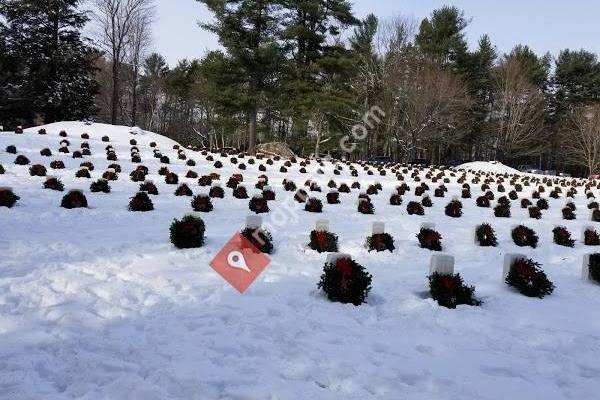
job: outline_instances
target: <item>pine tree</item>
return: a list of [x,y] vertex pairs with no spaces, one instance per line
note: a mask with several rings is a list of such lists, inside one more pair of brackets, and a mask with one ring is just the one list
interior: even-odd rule
[[351,2],[343,0],[287,0],[282,2],[285,7],[284,29],[283,36],[289,45],[288,51],[292,56],[288,72],[285,79],[284,89],[289,95],[286,107],[294,122],[296,134],[306,138],[308,132],[316,137],[315,155],[318,156],[321,141],[332,131],[342,129],[336,116],[349,116],[354,105],[354,100],[350,84],[355,61],[350,50],[346,49],[340,38],[340,28],[357,25],[359,21],[353,15]]
[[25,0],[0,0],[0,13],[6,20],[6,26],[3,30],[3,34],[6,38],[10,63],[18,64],[18,71],[9,78],[12,93],[8,101],[8,110],[13,115],[5,117],[17,118],[26,123],[32,123],[35,115],[42,117],[45,122],[88,117],[93,111],[93,97],[96,91],[96,84],[93,79],[95,51],[85,43],[80,33],[88,19],[85,13],[79,9],[81,0],[55,0],[47,1]]
[[217,35],[221,44],[226,49],[226,55],[218,65],[222,74],[230,74],[233,70],[237,79],[232,86],[241,89],[236,97],[239,101],[239,106],[246,113],[248,120],[248,152],[254,153],[257,142],[257,135],[258,113],[261,106],[268,103],[267,97],[277,83],[280,70],[283,64],[283,54],[281,46],[281,32],[280,28],[281,12],[281,6],[278,1],[268,0],[197,0],[206,5],[214,15],[215,22],[202,25]]
[[468,53],[468,48],[464,33],[469,23],[463,12],[456,7],[452,6],[445,6],[433,11],[430,18],[425,18],[422,22],[418,33],[415,39],[415,43],[423,53],[438,63],[445,66],[450,66],[459,70],[463,69]]

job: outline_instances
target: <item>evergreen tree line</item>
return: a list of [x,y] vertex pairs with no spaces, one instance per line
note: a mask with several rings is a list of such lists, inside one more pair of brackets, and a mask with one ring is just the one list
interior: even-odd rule
[[[342,0],[202,0],[214,17],[201,26],[217,35],[224,50],[208,52],[202,59],[181,61],[171,69],[160,54],[145,54],[144,29],[151,21],[118,25],[123,31],[116,37],[100,33],[98,50],[79,34],[88,20],[78,0],[31,1],[0,0],[0,11],[6,22],[0,22],[0,123],[33,123],[37,118],[46,122],[95,116],[98,121],[134,125],[170,136],[184,143],[217,149],[227,147],[253,151],[257,143],[284,142],[300,155],[331,153],[335,156],[362,159],[385,154],[398,162],[425,158],[436,164],[467,160],[498,160],[514,166],[526,164],[546,169],[566,170],[579,174],[596,173],[600,168],[600,63],[595,53],[583,50],[564,50],[555,58],[548,54],[539,55],[526,45],[517,45],[507,54],[499,54],[487,34],[481,37],[476,48],[470,49],[465,38],[470,20],[457,7],[442,7],[418,24],[408,19],[381,20],[372,14],[360,21],[353,12],[351,2]],[[147,0],[97,0],[98,9],[127,21],[126,9],[147,11]],[[354,140],[352,154],[342,153],[339,143],[375,109],[380,110],[369,122],[365,140]]]

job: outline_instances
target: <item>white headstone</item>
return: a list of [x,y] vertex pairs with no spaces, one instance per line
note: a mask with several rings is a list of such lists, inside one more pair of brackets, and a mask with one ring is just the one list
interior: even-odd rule
[[373,222],[372,225],[372,230],[371,228],[372,235],[376,235],[385,233],[385,223],[383,222]]
[[351,259],[351,256],[347,254],[341,253],[330,253],[327,255],[326,262],[328,264],[333,264],[337,262],[340,258],[347,258]]
[[327,220],[321,219],[323,220],[317,220],[316,223],[316,231],[319,232],[328,232],[329,230],[329,221]]
[[585,243],[585,234],[588,230],[591,231],[595,231],[594,227],[590,226],[586,226],[582,229],[581,236],[581,242],[584,243]]
[[246,228],[253,229],[260,229],[262,226],[262,217],[253,215],[250,215],[246,217]]
[[590,254],[586,254],[583,258],[582,269],[582,279],[587,280],[591,280],[590,261]]
[[427,222],[425,222],[421,224],[420,228],[422,229],[426,229],[435,230],[435,226],[436,227],[435,223]]
[[184,217],[192,217],[196,219],[202,219],[202,213],[198,212],[189,212],[185,214]]
[[528,258],[524,255],[520,254],[506,254],[504,258],[503,273],[503,281],[506,279],[514,262],[518,259],[524,259]]
[[454,257],[449,255],[443,254],[435,254],[431,256],[430,267],[430,275],[437,273],[443,275],[454,275],[454,265],[455,261]]

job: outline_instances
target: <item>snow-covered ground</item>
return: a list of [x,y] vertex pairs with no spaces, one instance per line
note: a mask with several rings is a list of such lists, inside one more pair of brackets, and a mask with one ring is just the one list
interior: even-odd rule
[[[190,198],[173,196],[174,188],[157,175],[159,160],[153,158],[148,143],[154,140],[171,160],[170,168],[197,193],[207,192],[195,180],[182,178],[189,167],[178,159],[171,140],[149,133],[135,136],[142,158],[161,194],[153,198],[155,210],[147,213],[128,212],[127,203],[139,186],[128,178],[135,165],[129,161],[129,128],[65,123],[48,126],[48,136],[37,135],[37,128],[20,135],[0,133],[0,163],[8,170],[0,178],[0,186],[11,186],[21,199],[14,209],[0,208],[0,399],[98,399],[117,400],[204,399],[596,399],[600,385],[600,286],[581,280],[581,257],[592,250],[578,242],[573,250],[552,244],[552,227],[566,225],[577,239],[590,221],[582,188],[576,197],[577,221],[562,221],[560,211],[566,199],[548,199],[550,207],[541,220],[533,220],[513,201],[512,219],[494,218],[492,209],[476,208],[474,199],[482,194],[478,185],[472,185],[473,200],[464,200],[464,217],[455,219],[444,216],[444,207],[460,189],[453,177],[446,199],[433,198],[434,206],[423,217],[407,216],[406,205],[415,195],[408,192],[401,207],[389,206],[389,195],[398,183],[393,175],[351,177],[347,166],[340,176],[332,176],[333,164],[324,165],[325,175],[317,175],[314,162],[303,175],[295,164],[286,175],[278,172],[282,162],[275,162],[266,172],[278,197],[269,215],[284,215],[284,225],[272,231],[275,248],[271,264],[243,296],[238,293],[207,265],[234,232],[243,228],[249,201],[233,199],[229,188],[223,200],[214,199],[215,210],[203,217],[208,229],[206,246],[196,250],[176,250],[169,242],[169,223],[191,210]],[[359,307],[329,302],[316,288],[326,256],[305,248],[316,219],[329,218],[332,231],[339,235],[341,251],[350,254],[373,275],[373,288],[366,304]],[[444,251],[456,257],[456,268],[484,302],[481,307],[442,308],[426,295],[430,252],[419,247],[415,236],[422,222],[435,222],[443,238]],[[307,178],[320,180],[325,195],[327,181],[371,183],[381,181],[384,190],[374,197],[375,215],[361,215],[356,210],[358,190],[341,195],[341,205],[324,205],[323,215],[290,210],[281,183],[284,176],[301,186]],[[82,131],[89,132],[95,181],[108,166],[101,135],[109,135],[123,169],[110,194],[89,193],[90,180],[73,177],[82,160],[58,153],[60,129],[68,131],[71,151],[80,148]],[[525,298],[502,283],[502,260],[505,253],[525,253],[540,262],[558,289],[544,300]],[[61,158],[68,167],[61,171],[47,170],[62,179],[67,189],[83,189],[90,205],[88,209],[67,210],[59,207],[63,193],[41,189],[45,178],[29,177],[28,166],[13,165],[15,156],[3,150],[12,143],[35,164]],[[395,253],[368,253],[363,244],[373,221],[383,221],[396,241]],[[523,221],[540,235],[540,245],[536,250],[516,248],[510,237],[511,227]],[[473,228],[484,221],[492,223],[500,239],[498,248],[481,248],[474,245]],[[185,152],[199,164],[192,168],[201,175],[217,171],[200,153]],[[250,194],[259,174],[258,163],[243,172]],[[223,158],[222,183],[238,169]],[[54,156],[42,157],[38,151],[49,146]],[[530,187],[520,196],[531,196]]]

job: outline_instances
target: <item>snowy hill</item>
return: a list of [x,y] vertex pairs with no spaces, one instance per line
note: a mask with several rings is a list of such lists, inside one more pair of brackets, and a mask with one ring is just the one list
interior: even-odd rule
[[[389,197],[400,183],[389,168],[386,176],[370,175],[357,164],[358,177],[353,177],[347,165],[335,176],[333,163],[307,165],[305,175],[295,163],[286,174],[279,171],[285,161],[257,160],[243,171],[227,157],[211,156],[224,164],[219,169],[201,153],[185,150],[186,157],[197,162],[192,168],[179,158],[173,141],[148,131],[133,136],[127,127],[72,122],[46,125],[47,135],[39,135],[37,127],[22,134],[0,133],[0,164],[7,170],[0,178],[0,187],[10,186],[20,198],[15,207],[0,209],[0,399],[108,399],[112,400],[205,399],[591,399],[597,397],[600,349],[600,285],[581,279],[582,257],[595,250],[580,241],[583,229],[593,224],[583,186],[574,197],[577,220],[562,220],[566,188],[557,200],[541,194],[550,203],[541,220],[531,219],[519,200],[531,197],[537,185],[526,186],[512,205],[510,218],[495,218],[493,208],[478,208],[474,200],[483,195],[481,184],[471,184],[472,199],[463,199],[463,217],[448,218],[443,210],[453,196],[461,196],[460,173],[449,174],[445,198],[432,197],[436,184],[421,170],[417,183],[408,171],[402,174],[409,188],[401,206],[390,206]],[[278,200],[268,203],[272,211],[262,217],[269,225],[275,248],[269,267],[242,296],[207,265],[232,235],[244,227],[249,200],[234,199],[225,184],[233,173],[242,173],[250,196],[261,173],[261,163]],[[340,251],[350,255],[373,275],[373,288],[365,304],[359,307],[331,302],[316,288],[327,256],[306,248],[317,219],[329,219],[331,231],[339,236]],[[190,197],[174,197],[176,186],[167,185],[158,171],[162,164],[152,153],[151,141],[171,160],[168,167],[197,194],[209,192],[194,179],[184,177],[190,169],[200,176],[217,172],[226,193],[224,199],[213,199],[214,211],[202,215],[206,228],[206,245],[200,249],[176,250],[169,240],[169,225],[191,210]],[[420,248],[415,236],[424,222],[434,223],[442,238],[444,252],[455,256],[456,269],[484,303],[480,307],[460,306],[456,309],[441,308],[429,295],[428,277],[431,251]],[[525,254],[541,264],[557,289],[545,299],[527,298],[507,286],[502,280],[503,256],[508,253]],[[128,176],[139,164],[145,165],[160,194],[152,197],[154,212],[131,213],[126,206],[140,186]],[[282,186],[284,177],[302,187],[307,179],[318,180],[323,192],[309,192],[323,200],[323,214],[307,213]],[[89,186],[108,169],[105,147],[112,144],[122,169],[109,194],[90,193]],[[395,240],[395,252],[368,252],[364,245],[373,221],[383,221]],[[425,209],[425,216],[408,216],[406,204],[422,200],[413,191],[424,180],[429,185],[434,207]],[[511,239],[511,229],[522,222],[540,235],[537,249],[517,247]],[[65,184],[65,193],[41,188],[46,178],[29,176],[29,166],[40,163]],[[483,248],[474,244],[474,228],[487,221],[498,235],[498,247]],[[341,204],[331,205],[324,200],[330,178],[338,184],[360,182],[362,189],[340,194]],[[383,190],[372,197],[375,215],[357,213],[358,193],[378,181]],[[62,197],[70,188],[83,190],[90,207],[70,210],[60,207]],[[565,226],[577,241],[573,249],[553,244],[553,228],[557,225]],[[95,164],[90,179],[74,177],[83,160]],[[72,154],[84,141],[89,143],[92,155],[73,160]],[[136,140],[142,163],[130,162],[131,139]],[[496,199],[511,191],[508,178],[506,193],[500,193],[496,183],[489,183]],[[55,171],[48,166],[52,160],[62,160],[66,168]],[[63,139],[69,140],[69,154],[57,152]],[[16,155],[28,157],[30,165],[14,165]],[[39,154],[45,147],[53,152],[50,158]],[[16,146],[16,154],[5,152],[8,145]]]

